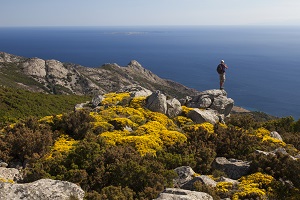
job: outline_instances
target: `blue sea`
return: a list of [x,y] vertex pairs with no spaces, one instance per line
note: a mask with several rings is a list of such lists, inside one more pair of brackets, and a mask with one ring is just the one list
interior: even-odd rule
[[222,58],[229,67],[226,76],[225,88],[229,97],[234,99],[236,105],[255,111],[261,111],[279,117],[292,116],[298,120],[300,116],[300,27],[280,26],[282,27],[270,26],[266,27],[260,26],[173,26],[141,27],[5,27],[0,28],[0,51],[26,57],[38,57],[44,59],[54,59],[64,62],[70,62],[89,67],[98,67],[105,63],[116,63],[124,67],[132,60],[136,60],[144,67],[163,78],[170,79],[200,91],[219,88],[219,82],[216,67]]

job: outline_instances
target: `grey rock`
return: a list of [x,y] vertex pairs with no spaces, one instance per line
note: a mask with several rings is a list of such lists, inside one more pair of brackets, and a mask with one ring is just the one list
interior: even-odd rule
[[239,183],[239,181],[232,179],[221,176],[217,181],[218,182],[228,182],[233,184],[234,185],[238,185]]
[[206,175],[194,176],[196,175],[192,168],[188,166],[182,166],[175,169],[174,169],[178,176],[178,178],[174,179],[174,184],[178,187],[182,189],[190,190],[194,190],[194,183],[198,181],[206,185],[208,185],[212,187],[216,187],[216,182],[207,176]]
[[25,74],[41,78],[45,78],[47,73],[46,70],[46,64],[45,60],[44,60],[37,58],[31,58],[21,64],[21,68],[22,68]]
[[182,185],[181,186],[180,188],[182,189],[191,190],[195,190],[195,186],[194,186],[196,182],[200,182],[201,183],[211,187],[216,187],[217,184],[218,183],[214,181],[214,180],[209,177],[205,175],[199,175],[201,176],[196,176],[194,177],[189,181]]
[[84,103],[77,104],[74,106],[74,110],[77,111],[82,109],[87,106],[90,102],[88,101]]
[[284,155],[290,155],[288,156],[294,160],[296,160],[300,157],[298,156],[299,157],[295,156],[295,157],[288,154],[284,148],[280,147],[270,152],[260,151],[262,150],[256,150],[255,152],[258,154],[262,154],[266,156],[276,156],[276,153],[280,153]]
[[9,165],[7,163],[0,161],[0,167],[5,167],[5,168]]
[[0,63],[5,62],[9,63],[20,62],[25,60],[26,59],[20,56],[17,56],[3,52],[0,52]]
[[213,200],[213,197],[210,195],[206,193],[202,192],[198,192],[187,190],[180,189],[174,188],[167,188],[154,200]]
[[272,131],[271,133],[270,131],[270,136],[277,139],[281,141],[283,141],[282,137],[281,136],[278,132],[274,131]]
[[105,98],[101,95],[96,95],[98,96],[93,97],[92,102],[93,107],[97,107],[103,100]]
[[225,172],[228,177],[232,179],[238,179],[242,177],[243,176],[248,174],[250,168],[250,164],[249,162],[233,159],[227,159],[224,157],[217,157],[214,161],[212,166],[215,169]]
[[176,186],[181,187],[190,181],[194,178],[195,173],[191,167],[187,166],[182,166],[180,167],[176,167],[178,168],[174,169],[178,176],[179,177],[174,180],[175,185],[178,185]]
[[201,95],[193,97],[187,104],[188,107],[195,108],[209,108],[211,106],[212,102],[212,100],[210,96],[205,94],[203,95]]
[[230,113],[234,105],[234,103],[233,99],[229,98],[228,98],[225,96],[219,96],[215,98],[214,98],[213,102],[210,108],[218,111],[218,113],[223,114],[226,116],[228,116]]
[[47,73],[48,75],[53,77],[62,79],[63,78],[67,77],[67,76],[69,72],[69,70],[64,67],[63,63],[59,62],[61,61],[53,60],[54,59],[50,60],[46,60],[45,64],[46,66]]
[[22,175],[18,169],[12,168],[0,167],[0,178],[1,178],[8,181],[9,180],[16,182],[21,181],[23,179]]
[[205,175],[202,175],[195,177],[200,179],[199,180],[203,181],[201,182],[204,183],[206,185],[213,187],[216,187],[217,183],[217,182],[210,178],[209,176]]
[[139,97],[143,96],[146,97],[151,95],[152,93],[151,91],[141,86],[136,84],[132,84],[132,85],[125,86],[118,91],[119,92],[126,92],[130,93],[130,96],[133,97]]
[[35,200],[68,200],[72,198],[75,198],[79,200],[83,200],[84,195],[84,191],[78,186],[76,184],[64,181],[55,180],[47,179],[41,179],[32,183],[20,184],[0,183],[0,200],[14,199]]
[[166,113],[168,117],[173,118],[179,115],[180,113],[181,115],[182,109],[180,102],[175,98],[174,98],[166,101],[167,103],[167,113]]
[[[188,107],[197,108],[201,110],[196,110],[197,114],[196,112],[190,114],[193,118],[192,120],[197,123],[209,122],[213,124],[217,123],[218,122],[224,123],[224,118],[229,116],[234,106],[234,100],[230,98],[227,97],[227,94],[225,90],[208,90],[201,92],[196,96],[190,98],[182,99],[181,102],[182,102]],[[205,110],[203,109],[208,110],[209,110],[209,111],[203,111]],[[215,111],[211,111],[210,110],[214,110]]]
[[220,121],[220,117],[217,111],[213,110],[201,110],[197,108],[195,108],[187,114],[187,118],[188,117],[194,121],[196,123],[201,123],[208,122],[212,124],[215,124],[219,122]]
[[164,114],[166,114],[167,110],[167,103],[166,96],[159,91],[155,91],[157,92],[151,94],[148,98],[146,102],[146,108],[154,112],[158,112]]

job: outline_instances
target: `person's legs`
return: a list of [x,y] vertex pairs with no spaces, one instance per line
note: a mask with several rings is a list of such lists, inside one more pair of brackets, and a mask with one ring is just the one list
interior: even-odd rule
[[224,89],[224,88],[223,85],[224,87],[225,77],[225,72],[224,74],[220,74],[220,89]]

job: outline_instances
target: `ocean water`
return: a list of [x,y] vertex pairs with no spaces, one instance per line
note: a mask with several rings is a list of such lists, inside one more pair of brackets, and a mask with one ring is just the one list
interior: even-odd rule
[[163,78],[170,79],[201,91],[211,89],[219,88],[219,82],[216,67],[222,58],[229,67],[226,76],[225,88],[229,97],[235,99],[235,104],[250,110],[261,111],[278,117],[292,116],[296,119],[300,119],[300,27],[290,27],[286,26],[276,27],[235,26],[229,27],[202,26],[154,27],[144,27],[139,27],[21,27],[15,28],[4,27],[0,28],[0,51],[27,57],[38,57],[44,59],[54,59],[64,62],[70,62],[89,67],[98,67],[105,63],[116,63],[124,67],[132,60],[136,60],[144,67]]

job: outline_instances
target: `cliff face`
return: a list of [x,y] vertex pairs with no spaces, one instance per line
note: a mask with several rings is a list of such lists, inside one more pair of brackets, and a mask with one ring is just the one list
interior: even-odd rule
[[55,60],[45,60],[38,58],[26,58],[9,54],[0,51],[0,78],[2,78],[1,85],[11,86],[24,88],[33,91],[58,94],[72,94],[85,95],[106,93],[120,90],[125,86],[135,84],[142,86],[152,91],[159,90],[169,95],[177,97],[182,97],[188,95],[194,95],[198,91],[186,87],[178,83],[169,80],[163,79],[154,74],[150,71],[142,67],[138,62],[134,60],[124,67],[114,63],[112,64],[105,64],[98,68],[89,68],[74,64],[65,63]]

